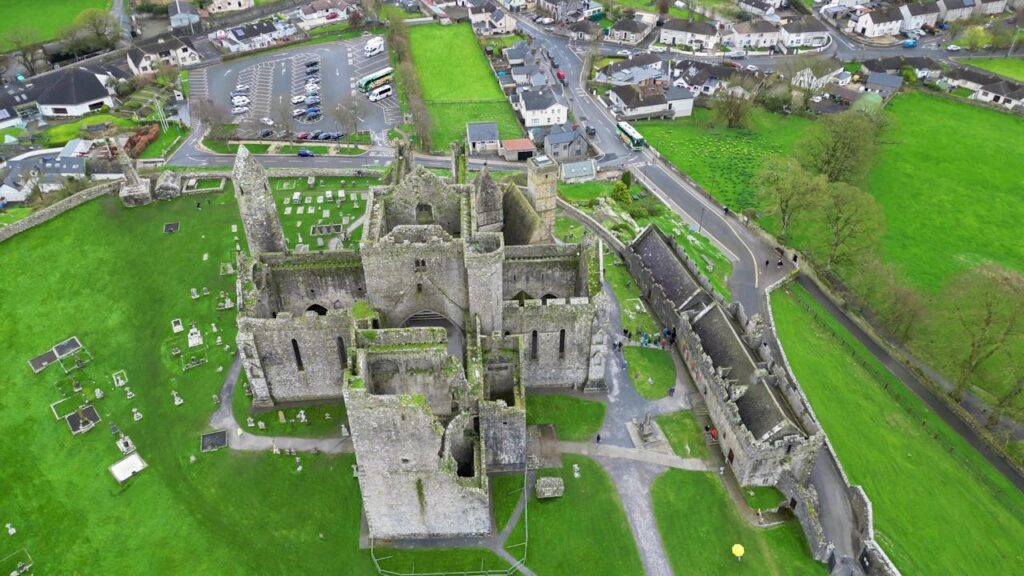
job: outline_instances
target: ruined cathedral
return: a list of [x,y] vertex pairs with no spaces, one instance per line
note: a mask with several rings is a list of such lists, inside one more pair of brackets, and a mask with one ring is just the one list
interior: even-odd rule
[[487,473],[515,471],[530,465],[524,401],[528,389],[603,387],[605,336],[601,330],[605,305],[598,278],[600,257],[597,245],[558,243],[552,236],[556,207],[557,163],[543,156],[529,160],[527,186],[499,185],[484,171],[472,184],[455,184],[424,169],[399,169],[393,184],[370,189],[360,250],[303,251],[287,246],[264,168],[240,145],[232,177],[250,253],[240,255],[238,345],[256,409],[344,401],[354,446],[365,517],[370,537],[384,540],[481,535],[492,532]]

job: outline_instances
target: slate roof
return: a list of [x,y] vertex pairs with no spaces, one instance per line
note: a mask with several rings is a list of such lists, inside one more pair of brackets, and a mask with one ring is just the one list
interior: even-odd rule
[[182,13],[180,14],[198,15],[199,13],[196,7],[188,3],[181,0],[174,0],[176,1],[168,6],[168,15],[173,16]]
[[775,9],[772,5],[762,0],[739,0],[737,4],[741,9],[745,6],[748,6],[755,11],[766,13],[770,10]]
[[665,29],[703,35],[712,36],[717,33],[717,29],[712,25],[704,22],[692,21],[671,18],[662,25]]
[[522,105],[525,110],[544,110],[556,104],[556,100],[550,90],[530,90],[521,92],[521,101]]
[[983,85],[995,82],[1000,79],[993,75],[969,68],[954,67],[945,73],[945,77],[956,80],[962,80],[978,84]]
[[670,102],[693,99],[694,97],[692,93],[687,89],[683,87],[671,86],[666,90],[665,95],[667,101]]
[[877,72],[870,72],[866,84],[870,86],[873,85],[877,87],[893,90],[897,90],[903,85],[903,79],[901,76]]
[[805,17],[798,20],[791,21],[781,26],[789,34],[799,34],[821,32],[828,32],[824,24],[812,17]]
[[628,109],[634,109],[646,106],[665,105],[667,102],[664,91],[661,87],[653,86],[624,85],[612,88],[612,92],[622,101],[624,106]]
[[70,68],[64,70],[58,79],[39,95],[36,103],[44,105],[73,105],[91,102],[109,96],[108,91],[93,72],[82,68]]
[[640,21],[629,19],[622,19],[615,23],[611,28],[613,30],[634,33],[640,33],[645,30],[645,26]]
[[909,12],[913,16],[917,16],[929,14],[938,14],[940,10],[936,2],[915,2],[913,3],[905,4]]
[[596,163],[590,159],[580,161],[561,164],[562,179],[575,179],[587,177],[593,177],[596,173]]
[[1006,80],[1001,79],[993,83],[984,85],[980,88],[987,92],[1015,100],[1020,100],[1024,99],[1024,85],[1019,84]]
[[739,22],[733,26],[733,30],[738,34],[765,34],[778,32],[778,28],[771,23],[764,20],[753,20],[745,22]]
[[580,136],[579,130],[570,128],[554,132],[550,132],[545,137],[545,144],[547,145],[570,144]]
[[636,67],[647,67],[662,61],[657,55],[648,53],[642,53],[626,59],[611,63],[600,69],[600,72],[606,75],[611,75],[616,72]]
[[500,140],[498,128],[496,122],[472,122],[467,124],[467,136],[470,142],[492,141],[496,141]]
[[876,24],[898,21],[902,21],[903,19],[902,14],[898,7],[892,7],[882,10],[876,10],[868,13],[869,18]]
[[662,286],[668,299],[677,309],[686,304],[688,309],[706,305],[712,300],[685,268],[661,231],[655,226],[649,226],[629,247],[639,258],[644,265],[651,273],[655,282]]
[[931,59],[926,57],[909,57],[898,56],[894,57],[879,58],[862,61],[863,66],[870,71],[877,72],[885,72],[894,73],[899,71],[904,66],[910,66],[915,69],[930,70],[937,70],[941,68],[938,63]]

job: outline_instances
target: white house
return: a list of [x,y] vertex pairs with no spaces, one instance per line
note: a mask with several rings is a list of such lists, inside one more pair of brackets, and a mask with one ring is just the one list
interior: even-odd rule
[[630,58],[609,64],[599,69],[595,75],[595,82],[617,85],[634,84],[640,85],[657,83],[666,84],[670,79],[669,63],[662,60],[657,54],[641,53]]
[[976,0],[976,13],[980,15],[994,15],[999,14],[1005,11],[1007,6],[1007,0]]
[[647,34],[649,30],[648,26],[639,20],[624,18],[615,23],[609,30],[607,37],[609,41],[632,45],[638,44]]
[[499,0],[503,7],[510,12],[516,13],[523,11],[527,9],[527,4],[526,0]]
[[781,33],[779,28],[772,24],[763,20],[752,20],[754,21],[741,22],[733,25],[731,34],[726,37],[726,42],[736,48],[744,49],[749,48],[766,48],[777,45],[781,39]]
[[254,7],[254,0],[212,0],[209,5],[206,6],[206,10],[212,14],[248,9]]
[[83,68],[67,68],[37,98],[36,103],[43,117],[77,117],[99,110],[105,106],[113,108],[112,90],[106,86],[103,79],[95,73]]
[[805,17],[798,20],[793,20],[782,25],[779,30],[781,44],[787,48],[801,48],[806,47],[815,48],[827,45],[830,40],[830,34],[824,24],[812,17]]
[[509,12],[489,2],[487,2],[479,6],[471,6],[468,12],[471,25],[475,33],[482,35],[507,34],[516,31],[516,22]]
[[696,50],[712,50],[719,41],[718,31],[714,25],[703,22],[690,21],[678,19],[668,19],[661,28],[659,43],[674,46],[684,46]]
[[763,80],[763,76],[757,72],[753,72],[743,69],[738,70],[730,66],[695,60],[681,60],[673,64],[673,86],[686,88],[694,93],[712,96],[720,89],[730,90],[730,84],[734,84],[732,90],[745,90],[739,84],[757,85]]
[[895,36],[899,34],[903,21],[903,16],[900,8],[892,7],[884,10],[864,10],[855,21],[851,19],[854,31],[866,37],[873,38],[885,36]]
[[772,0],[737,0],[737,7],[744,12],[758,16],[767,16],[775,14],[775,10],[778,6],[774,4]]
[[175,37],[171,37],[146,44],[138,45],[129,48],[127,55],[128,66],[134,75],[138,76],[156,72],[162,65],[182,67],[200,63],[200,55],[194,48],[189,38],[180,39]]
[[972,17],[975,6],[975,0],[938,0],[938,4],[940,11],[940,20],[947,22],[965,20]]
[[981,101],[1000,105],[1008,109],[1013,109],[1024,104],[1024,86],[1006,80],[1000,79],[995,82],[982,86],[973,96],[974,99]]
[[660,86],[630,86],[617,86],[608,92],[608,98],[618,118],[629,119],[662,117],[673,118],[692,115],[694,95],[684,87],[670,87],[666,89]]
[[568,107],[557,101],[550,89],[542,88],[543,89],[525,90],[520,91],[519,110],[524,120],[524,124],[527,128],[541,126],[561,125],[567,123]]
[[[352,10],[352,6],[343,0],[316,0],[300,8],[298,12],[298,17],[304,21],[342,21],[347,19]],[[332,18],[331,14],[335,14]]]
[[937,24],[940,14],[940,10],[936,2],[933,1],[929,2],[917,2],[903,5],[899,7],[903,20],[902,30],[915,30],[924,28],[926,26],[933,27]]
[[230,52],[243,52],[265,48],[296,33],[295,27],[291,23],[268,20],[264,20],[227,30],[220,30],[210,35],[210,39],[215,43],[227,48]]

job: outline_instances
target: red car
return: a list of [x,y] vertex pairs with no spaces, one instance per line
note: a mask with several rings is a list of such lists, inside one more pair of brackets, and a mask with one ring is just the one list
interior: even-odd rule
[[327,20],[332,20],[337,18],[338,16],[339,15],[335,12],[330,12],[326,17]]
[[310,133],[308,132],[302,132],[298,134],[297,134],[296,138],[300,140],[304,140],[309,138]]

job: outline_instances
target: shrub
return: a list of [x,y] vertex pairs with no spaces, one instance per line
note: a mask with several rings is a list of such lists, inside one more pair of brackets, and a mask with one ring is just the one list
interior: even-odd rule
[[629,187],[621,181],[614,184],[611,194],[611,198],[619,204],[624,207],[628,206],[633,201],[629,193]]

